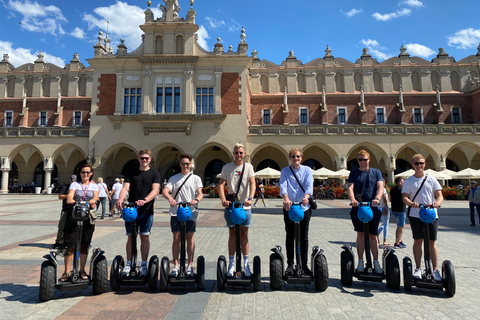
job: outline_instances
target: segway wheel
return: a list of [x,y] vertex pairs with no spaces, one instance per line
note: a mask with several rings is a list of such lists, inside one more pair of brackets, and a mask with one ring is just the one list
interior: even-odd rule
[[158,257],[155,255],[150,258],[149,262],[148,271],[148,277],[147,279],[150,292],[151,291],[155,291],[157,287],[159,271],[159,261]]
[[170,271],[169,272],[170,264],[168,257],[163,257],[161,261],[160,270],[160,291],[166,291],[168,287],[168,278]]
[[217,265],[217,286],[219,291],[223,291],[225,289],[226,281],[226,259],[223,255],[218,258]]
[[323,254],[318,254],[315,259],[314,265],[315,279],[315,288],[319,291],[325,291],[328,287],[329,283],[329,279],[328,266],[326,258]]
[[282,260],[274,253],[270,255],[270,288],[273,290],[278,290],[281,288],[282,282],[282,275],[283,269]]
[[328,200],[334,200],[336,197],[334,192],[333,191],[328,193],[327,192],[327,196]]
[[260,291],[261,289],[261,260],[259,256],[255,256],[254,259],[253,264],[254,268],[253,277],[254,291]]
[[106,290],[108,279],[108,265],[106,257],[102,255],[94,262],[93,269],[93,290],[94,294],[100,294],[105,292]]
[[47,260],[42,263],[41,268],[40,282],[39,291],[39,299],[42,301],[48,301],[52,299],[54,294],[55,274],[55,267],[52,262]]
[[452,263],[448,260],[444,260],[442,266],[442,276],[446,294],[447,296],[452,297],[455,295],[456,290],[456,286],[454,270]]
[[112,291],[116,291],[120,289],[120,276],[122,271],[124,267],[124,260],[122,256],[118,255],[114,258],[114,259],[111,266],[110,275],[110,286],[112,290]]
[[387,287],[394,290],[398,290],[400,286],[400,269],[398,259],[396,255],[392,255],[386,259],[386,277]]
[[341,283],[346,286],[351,285],[353,281],[354,266],[353,265],[353,257],[346,251],[342,251],[341,254]]
[[405,292],[411,292],[412,290],[413,276],[412,270],[413,272],[412,266],[412,262],[410,258],[408,257],[404,257],[403,262],[403,272],[404,284],[404,288]]
[[197,269],[196,280],[199,292],[200,291],[204,291],[205,289],[205,260],[203,256],[199,256],[197,259]]

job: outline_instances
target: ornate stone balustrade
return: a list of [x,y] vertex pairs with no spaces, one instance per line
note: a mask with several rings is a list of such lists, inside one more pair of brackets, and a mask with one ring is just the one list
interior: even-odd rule
[[15,138],[50,137],[89,137],[89,127],[68,127],[64,128],[52,127],[40,127],[20,128],[16,128],[0,128],[0,137],[5,138]]

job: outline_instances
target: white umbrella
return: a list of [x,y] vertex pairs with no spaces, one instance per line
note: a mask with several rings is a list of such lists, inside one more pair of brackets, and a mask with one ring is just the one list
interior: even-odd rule
[[255,175],[256,177],[275,178],[280,178],[280,176],[281,172],[275,169],[269,168],[271,167],[267,167],[263,169],[256,172],[255,171]]
[[395,178],[399,177],[406,178],[411,176],[416,172],[412,169],[409,169],[394,176]]
[[443,169],[445,170],[439,171],[439,172],[446,175],[453,177],[453,174],[457,172],[452,170],[447,169]]
[[467,168],[453,174],[452,175],[453,178],[458,179],[466,179],[479,178],[480,176],[480,172],[477,170],[471,168]]
[[426,171],[425,169],[425,173],[437,179],[446,180],[451,180],[452,178],[452,176],[445,174],[442,173],[431,169],[427,169]]
[[335,171],[336,176],[340,178],[345,179],[349,177],[350,171],[346,169],[341,169],[337,171]]
[[320,168],[320,169],[313,171],[313,174],[314,178],[321,179],[327,178],[330,177],[339,177],[339,175],[335,172],[324,167]]

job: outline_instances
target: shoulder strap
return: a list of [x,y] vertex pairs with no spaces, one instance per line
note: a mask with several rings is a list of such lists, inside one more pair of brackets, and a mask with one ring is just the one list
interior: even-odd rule
[[178,194],[181,189],[186,182],[190,177],[193,174],[191,173],[190,173],[180,186],[176,192],[176,193],[174,197],[175,201],[176,199]]
[[235,194],[234,194],[237,199],[238,199],[238,195],[240,188],[244,173],[245,169],[245,162],[243,162],[242,171],[240,177],[240,179],[238,181],[236,190]]
[[413,202],[421,189],[423,186],[426,180],[428,175],[425,175],[425,177],[422,182],[419,188],[415,194],[412,200],[411,201]]
[[305,190],[302,185],[299,181],[294,171],[293,170],[292,166],[289,166],[291,171],[292,171],[293,174],[297,182],[300,186],[303,192],[305,193]]

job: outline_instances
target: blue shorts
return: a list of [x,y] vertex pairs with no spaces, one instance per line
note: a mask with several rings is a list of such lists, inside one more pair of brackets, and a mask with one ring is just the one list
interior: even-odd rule
[[[226,226],[229,227],[234,227],[235,225],[231,219],[230,210],[231,209],[227,207],[224,211],[224,217],[226,222]],[[246,227],[250,227],[251,221],[251,209],[247,209],[249,210],[245,210],[246,216],[246,221],[239,226]]]
[[[153,214],[147,213],[141,213],[137,216],[136,223],[140,231],[139,234],[142,235],[150,235],[150,233],[153,223]],[[129,222],[125,222],[126,235],[129,236],[131,235],[131,223]]]
[[[180,232],[181,230],[181,221],[179,221],[177,216],[171,216],[170,223],[172,232]],[[186,233],[196,232],[196,221],[192,219],[191,219],[186,222]]]
[[397,221],[397,227],[404,227],[406,219],[406,212],[398,212],[392,211],[392,214],[396,217]]

